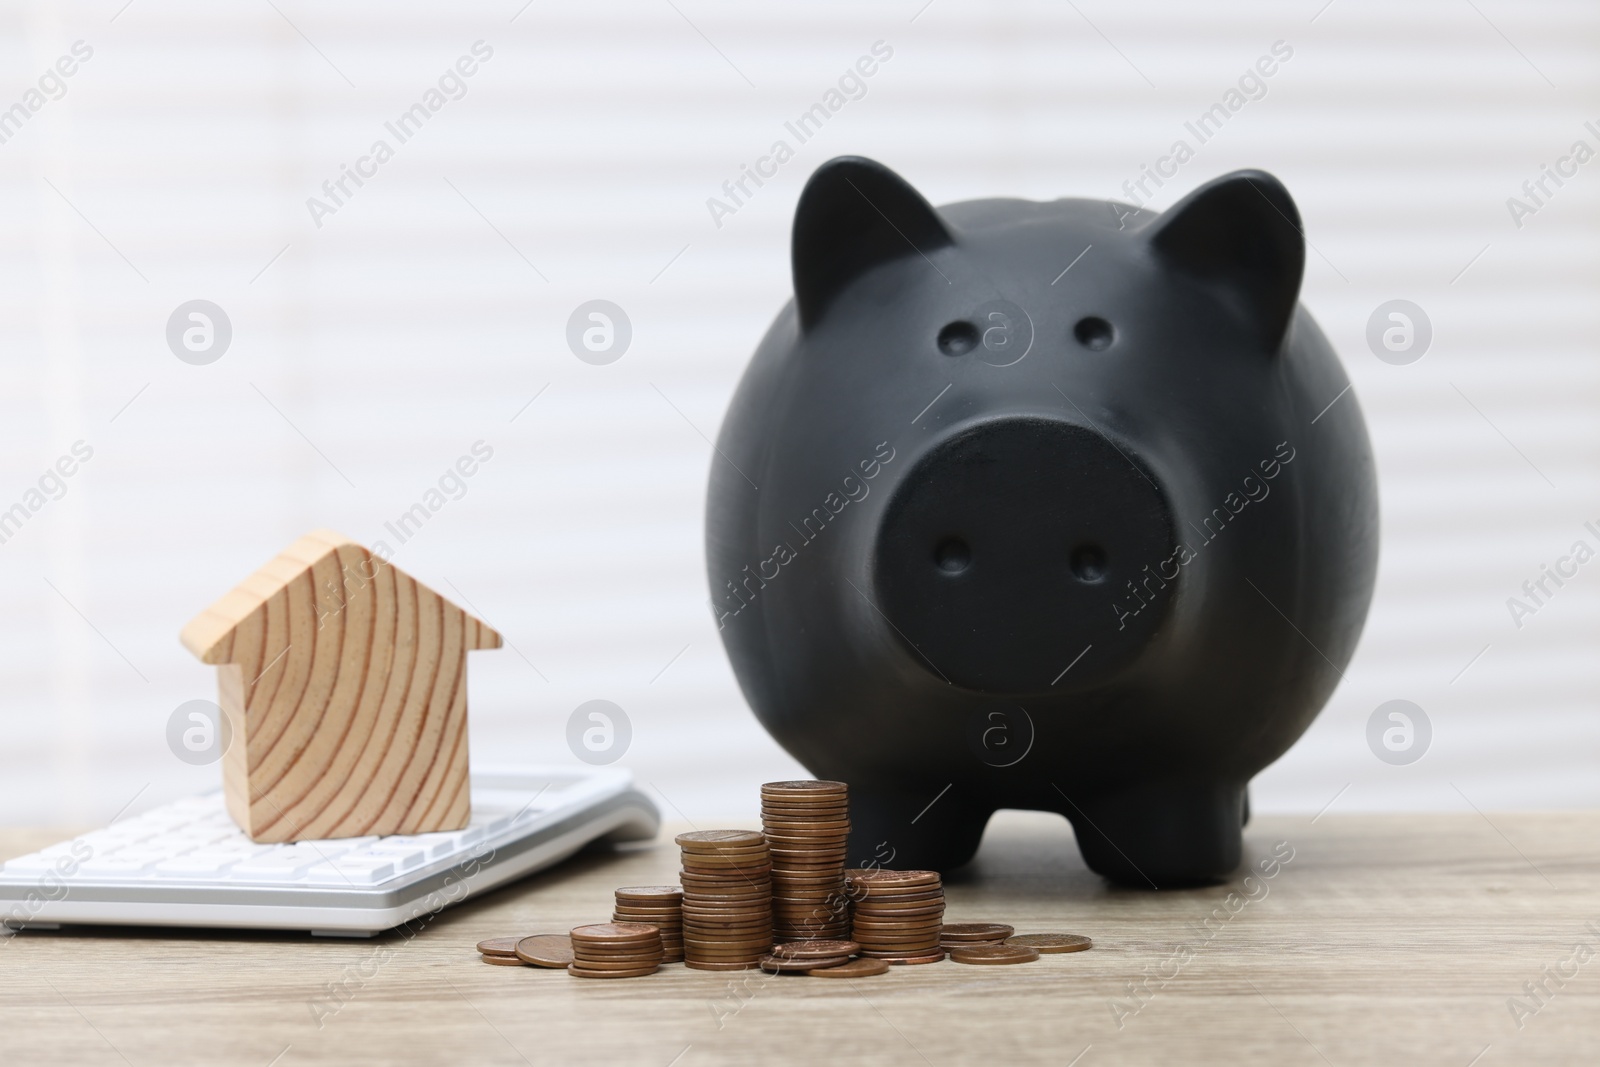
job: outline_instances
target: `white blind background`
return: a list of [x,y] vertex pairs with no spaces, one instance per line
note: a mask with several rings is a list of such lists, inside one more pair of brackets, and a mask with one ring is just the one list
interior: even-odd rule
[[[0,508],[11,506],[79,439],[94,455],[0,550],[0,822],[89,822],[215,784],[219,767],[189,768],[166,749],[166,719],[181,701],[214,695],[214,674],[179,648],[176,632],[190,616],[302,533],[319,525],[397,547],[395,562],[499,627],[513,647],[471,658],[473,760],[568,760],[564,723],[579,702],[605,697],[627,709],[635,736],[623,762],[689,818],[754,811],[754,783],[798,772],[744,708],[706,610],[701,511],[712,436],[746,358],[789,291],[787,238],[794,201],[807,174],[833,154],[864,153],[894,166],[936,203],[989,195],[1110,197],[1162,153],[1280,39],[1294,54],[1151,201],[1162,209],[1199,182],[1242,165],[1274,170],[1297,197],[1312,242],[1303,297],[1344,358],[1370,425],[1382,476],[1383,550],[1376,598],[1361,648],[1330,705],[1298,746],[1255,782],[1257,810],[1434,809],[1591,806],[1600,800],[1600,562],[1588,564],[1518,630],[1505,602],[1600,520],[1599,161],[1586,165],[1517,228],[1505,201],[1589,132],[1600,74],[1600,8],[1580,2],[958,3],[465,2],[434,4],[102,0],[68,5],[20,0],[0,8],[0,108],[11,106],[79,39],[94,53],[0,148]],[[704,202],[760,155],[880,39],[894,55],[748,203],[715,227]],[[591,298],[615,300],[632,318],[632,348],[609,367],[582,364],[564,344],[568,313]],[[1363,340],[1368,314],[1394,297],[1417,302],[1433,322],[1432,349],[1408,367],[1380,363]],[[216,301],[233,321],[232,348],[209,367],[180,363],[163,340],[172,309],[195,297]],[[1384,765],[1366,747],[1367,716],[1395,697],[1416,701],[1434,725],[1430,751],[1411,766]],[[384,530],[480,439],[494,458],[403,547]],[[481,39],[494,53],[410,141],[399,145],[384,130]],[[318,229],[304,203],[382,136],[396,154]]]

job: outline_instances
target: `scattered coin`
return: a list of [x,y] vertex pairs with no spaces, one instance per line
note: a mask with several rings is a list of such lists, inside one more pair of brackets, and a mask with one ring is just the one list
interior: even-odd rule
[[580,966],[575,962],[567,967],[567,972],[571,975],[584,978],[624,978],[645,976],[654,973],[658,968],[653,965],[648,967],[625,971],[603,970],[596,970]]
[[1060,933],[1039,933],[1018,935],[1007,938],[1004,944],[1034,948],[1043,953],[1063,953],[1087,950],[1092,947],[1092,939],[1086,936]]
[[480,958],[484,963],[501,966],[524,966],[523,961],[513,955],[509,957],[498,955],[483,954]]
[[771,950],[771,955],[781,959],[807,959],[840,956],[849,957],[859,951],[860,946],[853,941],[835,940],[809,940],[775,944]]
[[516,956],[516,945],[520,939],[515,937],[490,938],[478,943],[476,947],[480,953],[490,956],[512,957]]
[[965,946],[951,950],[949,955],[952,961],[965,964],[998,965],[1025,963],[1038,960],[1040,956],[1038,949],[1016,945],[1002,944]]
[[836,978],[847,978],[868,977],[887,973],[891,966],[886,961],[868,958],[858,958],[846,963],[831,967],[811,969],[803,972],[810,976]]
[[851,957],[845,955],[830,957],[799,959],[787,959],[769,955],[760,959],[760,968],[770,973],[800,973],[814,969],[826,968],[847,963]]
[[941,932],[941,940],[948,942],[979,942],[1002,941],[1016,933],[1014,927],[1006,924],[996,923],[962,923],[944,925]]
[[572,940],[568,935],[546,934],[526,937],[515,941],[514,955],[519,961],[536,966],[555,968],[565,967],[574,961],[574,952]]

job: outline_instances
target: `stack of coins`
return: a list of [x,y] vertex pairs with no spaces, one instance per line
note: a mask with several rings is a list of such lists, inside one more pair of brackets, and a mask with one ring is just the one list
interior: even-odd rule
[[960,923],[943,925],[940,937],[940,946],[948,952],[960,948],[988,944],[1000,944],[1015,933],[1014,926],[998,923]]
[[945,951],[941,946],[944,897],[940,875],[933,871],[896,871],[878,870],[852,870],[849,886],[854,903],[851,939],[861,946],[861,956],[905,964],[933,963],[944,959]]
[[621,978],[643,976],[655,972],[663,960],[663,949],[659,930],[651,925],[632,923],[608,923],[575,927],[570,932],[574,959],[567,969],[569,974],[589,978]]
[[845,891],[844,867],[849,830],[847,785],[843,782],[805,780],[769,783],[761,787],[762,819],[772,863],[774,937],[781,942],[815,939],[833,940],[848,936],[850,928],[849,903]]
[[682,923],[685,965],[704,970],[742,970],[756,967],[773,943],[771,863],[765,839],[759,831],[715,830],[684,833],[675,839],[682,849]]
[[684,952],[682,910],[683,890],[677,886],[618,887],[615,891],[613,923],[641,923],[657,927],[660,933],[664,954],[663,963],[683,962]]

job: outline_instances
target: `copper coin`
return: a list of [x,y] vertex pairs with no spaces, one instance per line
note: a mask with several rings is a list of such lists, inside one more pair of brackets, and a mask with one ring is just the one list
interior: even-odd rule
[[1087,950],[1092,947],[1092,939],[1086,936],[1058,933],[1041,933],[1017,935],[1007,938],[1004,944],[1033,948],[1042,953],[1063,953]]
[[660,885],[658,886],[642,886],[620,887],[614,890],[615,900],[622,901],[649,903],[661,902],[668,903],[682,896],[682,887],[675,885]]
[[654,956],[622,960],[592,960],[579,955],[572,963],[586,970],[607,971],[630,971],[659,965],[663,958],[662,954],[655,954]]
[[748,904],[724,908],[710,907],[700,907],[686,908],[682,916],[683,923],[711,922],[718,923],[741,920],[767,919],[772,913],[771,905],[763,902],[759,904]]
[[789,820],[795,822],[848,821],[850,817],[847,807],[841,805],[836,807],[776,805],[770,802],[764,802],[760,811],[764,829],[775,825],[774,820]]
[[476,947],[479,952],[485,955],[507,957],[516,955],[516,945],[520,939],[516,937],[503,937],[489,939],[479,942]]
[[741,941],[719,942],[705,942],[685,941],[685,953],[689,958],[702,959],[715,959],[742,958],[767,954],[773,941],[770,935]]
[[773,939],[769,931],[756,931],[752,932],[736,931],[725,937],[718,936],[704,937],[686,933],[684,944],[687,950],[728,951],[752,950],[758,948],[764,951],[772,945]]
[[831,967],[848,962],[849,956],[824,957],[801,959],[786,959],[768,954],[759,961],[761,969],[770,973],[803,972],[810,969]]
[[808,970],[804,973],[810,976],[836,978],[851,978],[875,976],[887,973],[890,967],[887,961],[868,958],[859,958],[836,966]]
[[769,925],[773,921],[771,910],[763,909],[740,912],[731,912],[723,914],[711,913],[692,913],[685,916],[682,929],[718,930],[733,927],[745,927]]
[[765,899],[756,901],[732,902],[725,905],[694,904],[685,906],[681,914],[683,921],[691,921],[699,918],[720,919],[771,914],[771,905]]
[[759,831],[736,829],[697,831],[681,833],[675,837],[675,843],[681,846],[692,847],[710,847],[714,848],[732,846],[755,845],[762,843],[763,837]]
[[932,886],[941,884],[941,877],[937,871],[913,870],[905,871],[881,869],[863,871],[854,875],[852,880],[871,887]]
[[514,948],[514,955],[521,962],[544,967],[564,967],[575,959],[573,945],[569,935],[546,934],[529,936],[518,940]]
[[894,965],[922,965],[940,962],[946,958],[946,954],[943,948],[930,953],[912,956],[880,957],[882,961]]
[[594,970],[580,967],[576,962],[566,968],[569,975],[585,978],[605,979],[638,977],[648,975],[656,972],[658,967],[652,966],[626,971],[612,971]]
[[770,875],[765,872],[752,875],[716,876],[686,870],[679,873],[685,888],[685,900],[706,896],[751,896],[770,891],[771,885]]
[[894,932],[908,930],[928,930],[936,934],[943,928],[938,914],[902,919],[882,919],[866,917],[858,913],[853,916],[853,925],[881,932]]
[[718,856],[714,854],[697,854],[685,853],[682,858],[682,867],[690,872],[719,877],[734,877],[743,873],[762,873],[771,869],[772,859],[768,852],[764,850],[760,853],[730,857]]
[[524,966],[524,962],[515,956],[508,957],[497,955],[484,954],[479,957],[484,963],[501,966]]
[[848,792],[789,792],[769,790],[762,790],[758,796],[763,807],[830,807],[847,808],[850,802]]
[[759,966],[759,957],[746,961],[706,961],[686,958],[683,962],[687,968],[692,969],[711,971],[730,971],[754,969]]
[[603,923],[582,925],[571,929],[570,934],[574,941],[624,943],[651,939],[659,936],[658,929],[647,924],[625,923]]
[[685,887],[685,904],[710,901],[739,900],[749,898],[758,898],[770,893],[770,882],[765,881],[744,885],[707,886],[691,885],[686,880]]
[[844,840],[824,840],[804,841],[784,838],[773,841],[768,848],[769,861],[776,867],[791,867],[796,865],[827,866],[838,865],[841,869],[848,855]]
[[827,780],[791,780],[765,783],[760,787],[762,794],[797,795],[808,796],[842,794],[847,793],[848,785],[843,782]]
[[1014,927],[1006,924],[978,922],[980,923],[966,923],[944,924],[941,933],[942,939],[949,941],[987,941],[1002,940],[1015,934]]
[[615,949],[601,950],[593,945],[573,945],[573,957],[579,960],[647,960],[651,957],[657,957],[667,950],[659,941],[655,944],[641,945],[635,949]]
[[772,956],[787,959],[795,959],[817,957],[828,957],[840,955],[849,956],[857,952],[860,947],[856,942],[845,940],[803,940],[774,945],[771,951]]
[[770,889],[770,874],[747,878],[740,876],[730,877],[723,875],[705,875],[694,872],[679,871],[685,891],[685,900],[709,896],[746,896]]
[[955,962],[967,964],[1001,965],[1031,962],[1040,959],[1039,950],[1032,948],[1005,944],[964,946],[950,950],[950,958]]
[[898,921],[915,921],[930,918],[938,918],[941,922],[945,911],[945,904],[941,900],[930,902],[919,902],[914,906],[899,908],[884,908],[861,903],[855,906],[854,913],[858,918],[869,921],[891,922]]
[[938,962],[946,957],[943,949],[923,949],[910,951],[901,950],[885,951],[864,949],[860,955],[869,958],[881,959],[891,964],[897,964],[909,961],[920,963]]
[[945,899],[942,887],[912,887],[901,889],[875,888],[859,882],[847,881],[847,888],[852,892],[852,899],[865,903],[895,903]]

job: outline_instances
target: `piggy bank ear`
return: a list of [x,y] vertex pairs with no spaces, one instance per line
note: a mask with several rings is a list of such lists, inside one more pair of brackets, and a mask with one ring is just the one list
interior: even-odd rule
[[1256,170],[1242,170],[1221,177],[1199,187],[1150,224],[1145,233],[1156,253],[1170,265],[1212,287],[1220,298],[1253,325],[1265,350],[1276,353],[1285,337],[1296,306],[1304,267],[1305,241],[1297,208],[1285,187],[1272,175]]
[[798,200],[792,240],[792,264],[796,301],[802,328],[808,328],[820,319],[828,304],[857,277],[874,266],[899,258],[925,256],[954,242],[933,207],[903,179],[879,163],[860,157],[838,157],[822,165],[811,177]]

